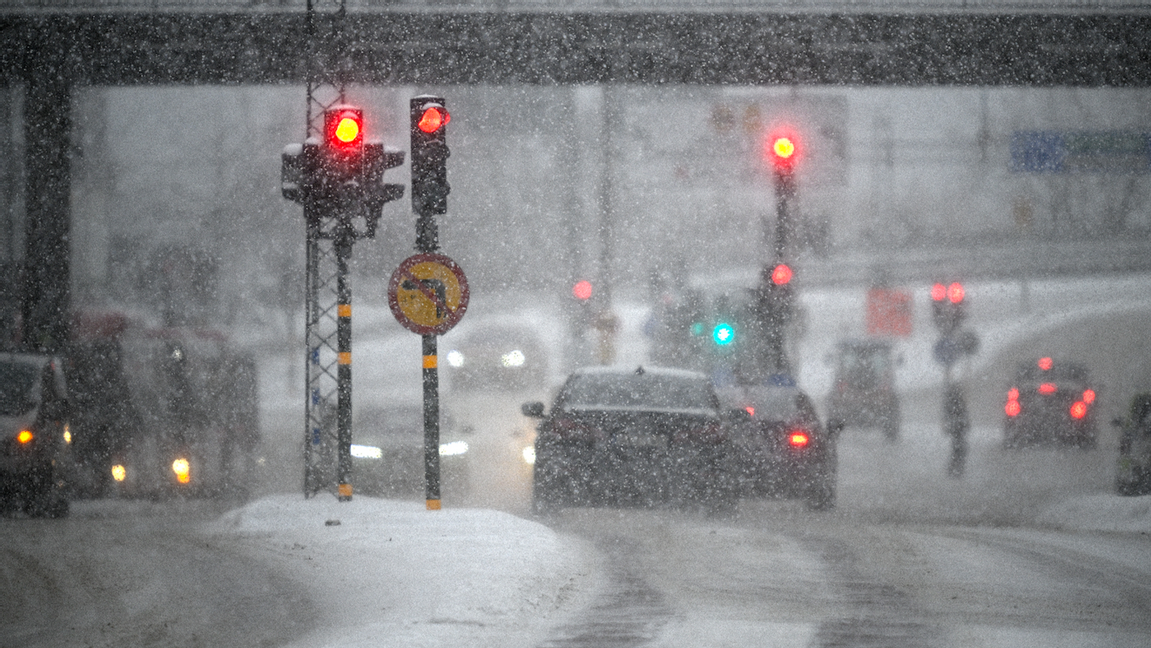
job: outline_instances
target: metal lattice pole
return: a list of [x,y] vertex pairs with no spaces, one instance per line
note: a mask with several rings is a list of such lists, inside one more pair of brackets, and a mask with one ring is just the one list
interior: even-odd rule
[[[335,224],[330,214],[312,213],[305,207],[306,235],[306,315],[304,477],[304,495],[308,497],[331,490],[347,478],[338,462],[339,428],[349,426],[351,421],[341,421],[340,409],[350,410],[350,368],[342,371],[339,336],[341,303],[340,286],[346,278],[339,276],[345,265],[339,262],[340,243],[336,241]],[[322,138],[324,111],[345,101],[345,87],[332,72],[325,55],[333,49],[325,45],[334,40],[334,34],[320,35],[317,30],[317,7],[309,0],[307,7],[307,31],[309,75],[306,94],[306,138]],[[337,12],[341,16],[345,13],[344,1],[340,0]]]

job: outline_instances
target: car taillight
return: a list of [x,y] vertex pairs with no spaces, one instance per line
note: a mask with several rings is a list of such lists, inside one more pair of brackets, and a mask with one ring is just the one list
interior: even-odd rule
[[1053,394],[1057,392],[1057,386],[1053,383],[1043,383],[1039,385],[1038,390],[1039,393],[1045,395],[1049,395]]
[[810,442],[810,437],[806,431],[800,430],[793,430],[787,434],[787,440],[790,447],[800,449],[807,447]]
[[1077,401],[1071,405],[1069,412],[1071,417],[1075,419],[1081,419],[1086,416],[1088,409],[1087,403],[1081,401]]
[[578,441],[594,441],[602,435],[597,430],[592,427],[574,419],[568,418],[557,418],[552,420],[550,428],[551,432],[563,440]]
[[1016,417],[1021,411],[1021,407],[1018,401],[1019,395],[1019,390],[1014,387],[1009,389],[1007,396],[1007,401],[1004,408],[1006,415],[1010,417]]

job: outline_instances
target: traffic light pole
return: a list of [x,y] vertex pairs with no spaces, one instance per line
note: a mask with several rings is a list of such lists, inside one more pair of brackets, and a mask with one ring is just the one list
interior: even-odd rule
[[[440,414],[438,370],[438,340],[436,334],[422,334],[422,376],[424,443],[425,493],[427,510],[440,510],[441,504],[440,428]],[[420,214],[417,219],[417,233],[416,250],[421,253],[438,253],[438,225],[434,217],[429,214]]]

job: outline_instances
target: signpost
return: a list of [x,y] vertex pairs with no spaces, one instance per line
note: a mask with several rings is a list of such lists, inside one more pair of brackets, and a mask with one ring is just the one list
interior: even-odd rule
[[469,299],[468,283],[462,269],[449,257],[433,252],[425,252],[406,258],[394,272],[389,283],[388,294],[389,304],[394,316],[402,326],[422,336],[422,358],[424,410],[425,497],[427,510],[439,510],[441,506],[439,448],[439,412],[437,336],[450,330],[465,314]]

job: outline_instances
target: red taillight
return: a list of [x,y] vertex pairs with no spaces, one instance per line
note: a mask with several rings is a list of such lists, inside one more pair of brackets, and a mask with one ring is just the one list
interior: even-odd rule
[[1082,401],[1078,401],[1071,405],[1069,412],[1071,417],[1075,419],[1082,419],[1087,415],[1088,407],[1086,403]]
[[1092,389],[1088,389],[1083,392],[1082,401],[1087,404],[1092,404],[1096,397],[1096,393]]
[[1006,404],[1004,409],[1007,416],[1014,417],[1018,415],[1021,411],[1021,406],[1017,400],[1009,400]]
[[1057,386],[1053,383],[1043,383],[1038,386],[1038,391],[1040,394],[1049,395],[1053,394],[1057,392]]
[[1018,400],[1019,396],[1019,391],[1017,388],[1011,387],[1008,392],[1007,399],[1010,401]]
[[790,446],[797,449],[804,448],[810,444],[810,436],[804,431],[800,430],[789,432],[787,439]]
[[747,412],[749,416],[754,417],[755,413],[755,408],[751,406],[748,406],[744,408]]

